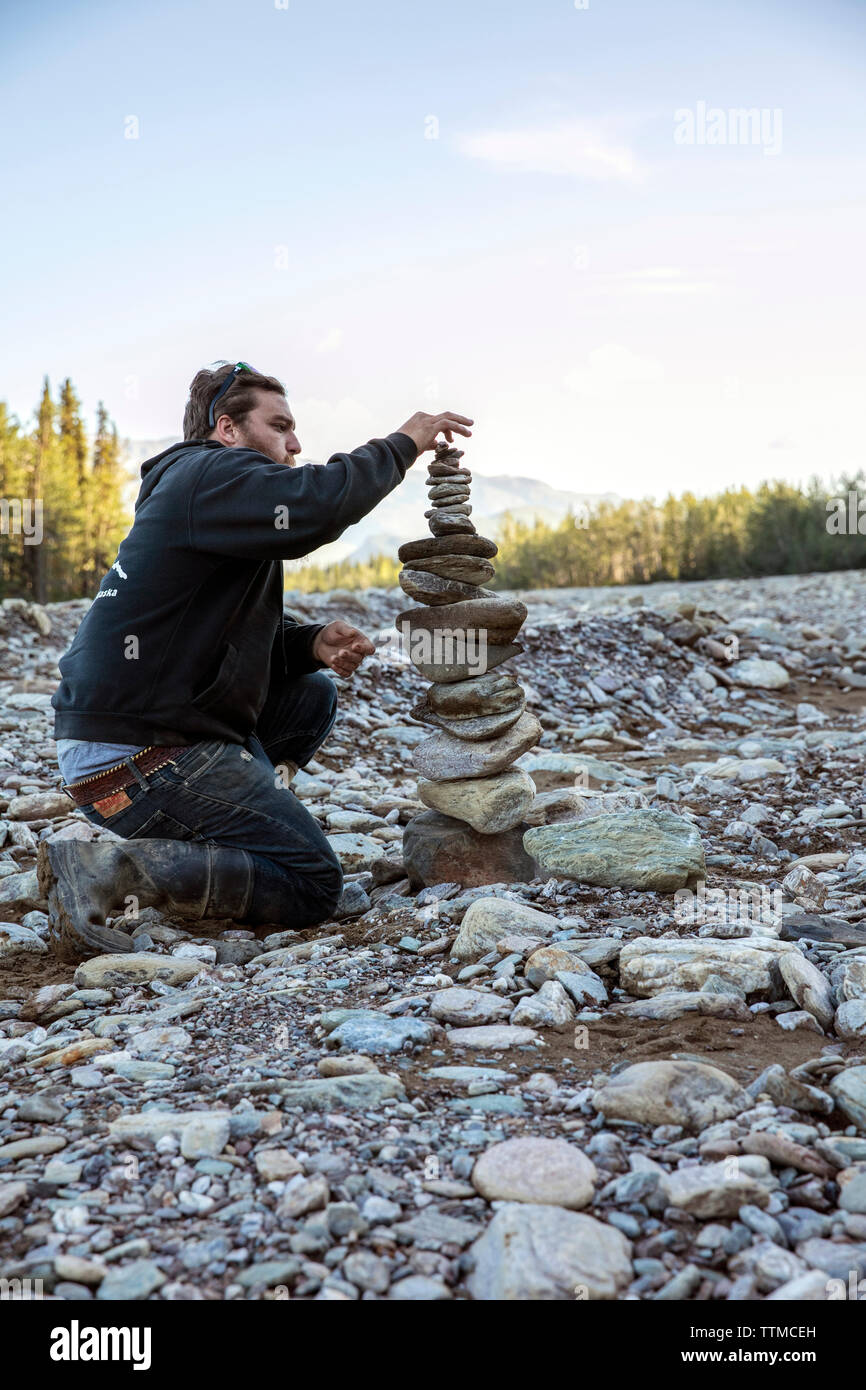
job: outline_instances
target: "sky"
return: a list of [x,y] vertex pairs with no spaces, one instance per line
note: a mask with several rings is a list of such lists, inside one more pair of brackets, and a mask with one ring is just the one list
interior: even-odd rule
[[416,410],[453,409],[476,419],[465,461],[481,472],[531,475],[559,488],[642,497],[852,472],[866,462],[863,451],[866,14],[864,0],[578,0],[366,0],[151,0],[143,6],[108,0],[6,0],[0,15],[0,124],[6,213],[0,221],[0,397],[26,422],[38,400],[43,375],[73,378],[91,421],[100,398],[128,438],[178,437],[188,384],[196,369],[219,359],[244,360],[285,381],[305,456],[317,460],[397,428]]

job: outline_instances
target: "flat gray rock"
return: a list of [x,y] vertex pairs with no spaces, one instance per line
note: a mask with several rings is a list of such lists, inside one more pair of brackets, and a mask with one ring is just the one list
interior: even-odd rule
[[478,1301],[592,1301],[617,1299],[632,1279],[631,1244],[621,1232],[591,1216],[552,1205],[514,1204],[501,1207],[471,1251],[476,1263],[467,1281],[471,1296]]

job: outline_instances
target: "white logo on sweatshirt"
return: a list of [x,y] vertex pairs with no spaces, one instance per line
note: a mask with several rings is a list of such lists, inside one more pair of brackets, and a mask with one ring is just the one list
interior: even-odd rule
[[112,570],[116,570],[119,575],[123,580],[129,578],[122,568],[118,559],[114,562],[110,568]]

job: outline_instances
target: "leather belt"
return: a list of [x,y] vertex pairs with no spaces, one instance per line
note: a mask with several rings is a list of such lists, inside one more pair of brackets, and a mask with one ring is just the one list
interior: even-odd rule
[[[100,773],[60,788],[78,805],[86,805],[101,799],[134,784],[136,780],[125,763],[121,763]],[[150,746],[131,756],[131,761],[143,775],[155,771],[188,750],[189,745],[172,747],[160,746]]]

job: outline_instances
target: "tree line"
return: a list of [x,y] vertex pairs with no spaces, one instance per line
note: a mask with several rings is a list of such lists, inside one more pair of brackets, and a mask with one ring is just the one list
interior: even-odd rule
[[[866,487],[863,472],[828,485],[814,477],[805,488],[782,482],[764,482],[753,491],[741,486],[701,499],[690,492],[658,503],[650,499],[600,504],[593,512],[569,512],[559,523],[525,522],[505,516],[497,537],[495,589],[601,586],[742,577],[866,568]],[[395,557],[379,556],[357,564],[347,561],[326,566],[305,565],[288,580],[290,586],[309,593],[340,587],[351,589],[396,584],[400,566]]]
[[[570,512],[557,523],[525,522],[506,515],[499,530],[494,589],[601,586],[866,568],[866,483],[861,472],[828,485],[814,477],[805,488],[782,482],[764,482],[753,491],[743,487],[700,498],[688,492],[678,497],[602,504],[590,512]],[[132,520],[122,499],[126,476],[117,431],[101,401],[98,405],[94,437],[88,440],[78,395],[67,377],[54,400],[47,378],[32,425],[23,427],[0,401],[0,597],[23,597],[42,602],[93,596]],[[396,555],[380,554],[362,561],[317,565],[313,559],[285,564],[285,587],[304,592],[396,586],[400,567]]]
[[126,480],[117,432],[102,402],[98,404],[94,437],[89,441],[78,396],[69,378],[63,380],[55,401],[47,377],[32,425],[24,426],[0,401],[0,597],[22,597],[42,603],[94,595],[98,581],[113,562],[130,523],[121,494]]

